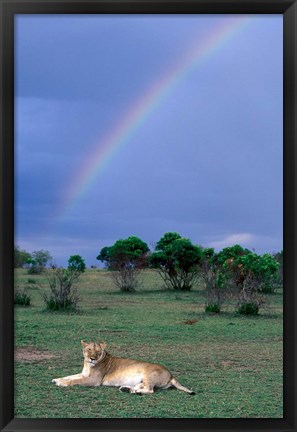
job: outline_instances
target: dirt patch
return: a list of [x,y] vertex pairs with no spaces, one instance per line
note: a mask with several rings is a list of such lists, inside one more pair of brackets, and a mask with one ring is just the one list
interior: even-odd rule
[[198,322],[198,319],[189,319],[183,322],[185,323],[183,324],[192,325]]
[[15,361],[22,361],[26,362],[37,361],[37,362],[54,358],[55,356],[49,352],[44,350],[37,350],[36,348],[30,347],[20,347],[15,349]]

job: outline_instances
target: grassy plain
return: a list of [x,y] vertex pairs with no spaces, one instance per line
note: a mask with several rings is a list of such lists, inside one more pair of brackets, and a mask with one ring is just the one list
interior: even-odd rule
[[[28,275],[25,270],[16,270],[16,284],[22,287],[27,286],[32,299],[30,307],[15,307],[15,342],[16,352],[15,375],[15,416],[19,418],[279,418],[283,417],[282,392],[283,355],[282,350],[282,291],[268,296],[269,306],[261,311],[260,316],[250,318],[237,315],[231,305],[225,307],[220,315],[205,315],[204,306],[203,286],[199,286],[187,293],[165,290],[158,275],[152,271],[147,271],[144,276],[143,286],[134,294],[121,293],[112,283],[107,272],[93,268],[82,275],[78,285],[80,296],[79,311],[73,314],[45,312],[40,290],[47,287],[45,275],[36,276]],[[159,391],[151,395],[139,396],[119,392],[118,388],[104,387],[57,387],[51,383],[51,379],[81,372],[83,362],[80,342],[81,338],[87,341],[106,341],[108,350],[112,355],[135,358],[163,364],[175,375],[180,382],[196,392],[195,397],[176,390]]]

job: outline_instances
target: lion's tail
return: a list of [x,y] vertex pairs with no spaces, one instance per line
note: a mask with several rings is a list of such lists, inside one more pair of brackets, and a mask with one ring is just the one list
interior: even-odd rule
[[190,394],[191,395],[195,395],[195,391],[194,393],[193,391],[189,389],[184,386],[183,386],[174,378],[173,377],[170,381],[170,384],[176,388],[180,390],[184,391]]

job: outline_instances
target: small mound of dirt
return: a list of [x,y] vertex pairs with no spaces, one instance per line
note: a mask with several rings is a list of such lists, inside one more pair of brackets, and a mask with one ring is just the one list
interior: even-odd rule
[[18,361],[30,362],[33,361],[41,361],[50,359],[55,357],[54,355],[47,351],[43,350],[38,350],[32,347],[26,346],[28,347],[19,347],[15,349],[15,360]]
[[198,319],[190,319],[186,321],[185,320],[184,324],[191,325],[192,325],[198,322]]

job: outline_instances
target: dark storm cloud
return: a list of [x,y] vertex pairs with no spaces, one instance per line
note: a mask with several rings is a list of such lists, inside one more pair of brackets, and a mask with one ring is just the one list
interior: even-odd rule
[[137,235],[149,243],[155,242],[167,231],[176,231],[200,244],[220,248],[235,242],[262,252],[282,249],[282,17],[254,18],[244,29],[215,52],[198,67],[193,69],[157,107],[140,127],[134,130],[128,141],[116,151],[108,164],[98,171],[98,175],[70,210],[60,211],[72,185],[100,145],[102,136],[114,129],[135,100],[151,85],[156,82],[181,59],[185,51],[214,29],[220,17],[145,17],[65,17],[19,16],[17,20],[16,81],[16,241],[27,250],[49,249],[58,263],[64,264],[73,252],[80,253],[93,265],[100,248],[120,238]]

